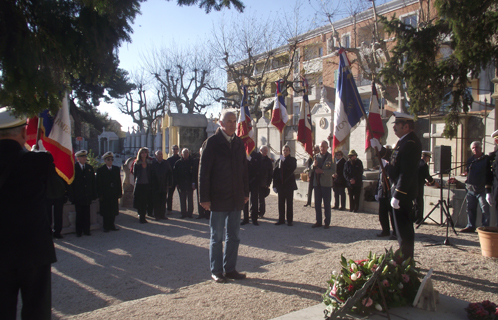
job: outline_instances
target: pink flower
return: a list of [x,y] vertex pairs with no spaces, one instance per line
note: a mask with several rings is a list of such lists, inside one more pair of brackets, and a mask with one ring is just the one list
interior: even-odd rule
[[410,277],[406,274],[402,274],[402,278],[405,283],[408,283],[410,279]]
[[369,307],[373,304],[373,300],[370,298],[366,298],[362,300],[362,302],[363,306],[368,307]]
[[360,271],[359,270],[356,274],[358,280],[359,279],[362,277],[363,273]]
[[383,286],[385,287],[389,287],[390,285],[388,280],[386,279],[382,281]]

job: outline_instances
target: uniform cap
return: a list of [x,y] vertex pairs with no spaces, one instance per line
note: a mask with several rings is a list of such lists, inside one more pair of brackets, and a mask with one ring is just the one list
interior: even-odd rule
[[15,128],[26,124],[27,120],[24,118],[18,118],[13,115],[12,115],[11,111],[6,108],[7,107],[4,107],[0,108],[0,130],[9,129]]
[[348,154],[348,156],[358,156],[358,155],[354,149],[352,149]]
[[81,150],[75,153],[76,158],[77,157],[80,157],[87,156],[87,151],[85,150]]
[[395,115],[396,120],[413,121],[414,121],[414,116],[404,113],[397,112],[393,112],[394,117]]
[[497,139],[498,137],[498,130],[494,131],[491,135],[491,138],[493,138]]
[[428,151],[424,151],[426,150],[422,151],[422,156],[427,156],[432,157],[432,152]]
[[103,161],[104,160],[109,157],[115,158],[114,157],[114,156],[113,152],[109,151],[105,153],[102,157]]

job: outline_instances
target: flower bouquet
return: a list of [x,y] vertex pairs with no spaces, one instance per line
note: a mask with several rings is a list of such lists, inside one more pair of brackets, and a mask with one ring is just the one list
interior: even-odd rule
[[[415,262],[410,258],[404,260],[400,250],[393,252],[392,247],[388,252],[379,256],[370,252],[367,259],[352,261],[354,260],[347,260],[341,254],[341,261],[342,269],[338,274],[335,270],[331,277],[327,291],[323,296],[323,301],[326,306],[325,314],[328,318],[335,309],[342,308],[348,300],[360,289],[365,291],[362,297],[353,305],[351,310],[345,310],[357,313],[369,313],[375,309],[381,312],[387,305],[387,308],[403,306],[413,302],[420,285],[419,273],[415,266]],[[374,273],[383,265],[382,271],[377,272],[378,278],[367,287],[363,288],[366,283],[374,276]],[[386,300],[384,305],[383,298]]]
[[494,320],[498,319],[498,312],[497,305],[487,300],[480,303],[470,303],[466,309],[469,320]]

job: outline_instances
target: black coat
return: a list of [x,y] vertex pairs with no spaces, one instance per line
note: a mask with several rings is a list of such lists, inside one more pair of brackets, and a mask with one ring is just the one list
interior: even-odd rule
[[164,160],[159,162],[155,159],[152,163],[151,181],[152,187],[152,191],[155,193],[166,193],[169,187],[172,187],[173,183],[173,170],[168,161]]
[[361,184],[362,184],[363,169],[363,165],[361,160],[358,157],[354,163],[350,160],[346,161],[344,166],[343,175],[346,181],[347,187],[351,186],[350,182],[351,178],[355,180],[355,185],[357,186]]
[[297,166],[297,162],[296,158],[290,156],[290,155],[285,158],[285,161],[281,162],[281,159],[277,160],[273,174],[273,187],[277,189],[277,193],[278,192],[293,190],[297,190],[297,186],[295,177],[294,172]]
[[84,166],[84,170],[82,170],[79,161],[75,165],[75,177],[73,182],[70,186],[69,198],[72,203],[76,205],[90,205],[93,200],[97,199],[97,194],[95,178],[95,173],[93,167],[87,163]]
[[48,153],[37,153],[24,151],[19,143],[13,140],[3,139],[0,143],[0,177],[7,173],[4,183],[0,187],[0,250],[1,254],[0,265],[0,272],[22,268],[33,268],[52,263],[56,261],[55,251],[52,239],[50,224],[45,209],[46,188],[49,177],[57,175],[52,156]]
[[[173,155],[166,159],[166,160],[170,165],[172,171],[177,161],[181,158],[180,155]],[[174,178],[173,178],[173,182],[172,186],[177,186],[177,182],[175,180],[174,182]]]
[[222,128],[218,128],[215,134],[207,139],[203,145],[203,150],[200,161],[199,176],[199,188],[200,202],[211,202],[211,211],[222,211],[243,210],[245,198],[249,195],[247,163],[246,153],[243,141],[237,136],[233,137],[231,143],[229,143],[222,132]]
[[261,154],[255,151],[254,150],[251,154],[251,159],[248,163],[248,176],[250,189],[253,190],[253,188],[255,188],[259,187],[261,179],[262,156]]
[[414,132],[412,131],[401,140],[399,140],[394,149],[392,154],[389,169],[389,177],[390,181],[393,185],[391,192],[391,196],[401,201],[410,201],[415,199],[418,194],[418,173],[420,156],[422,147],[420,141]]
[[273,164],[271,159],[267,156],[262,156],[260,174],[260,187],[265,187],[267,188],[271,186],[273,175]]
[[333,187],[336,188],[345,188],[347,184],[347,182],[344,176],[344,167],[346,162],[347,161],[343,158],[336,163],[336,168],[337,178],[334,179],[333,183]]
[[97,191],[100,202],[100,213],[102,216],[106,215],[111,216],[115,216],[119,214],[119,207],[118,200],[122,195],[122,189],[120,173],[120,168],[116,166],[112,166],[110,171],[107,166],[104,165],[97,169],[96,180]]
[[195,184],[196,176],[196,166],[192,158],[190,157],[186,160],[182,157],[176,162],[173,169],[174,175],[174,179],[179,188],[182,190],[192,189],[192,184]]

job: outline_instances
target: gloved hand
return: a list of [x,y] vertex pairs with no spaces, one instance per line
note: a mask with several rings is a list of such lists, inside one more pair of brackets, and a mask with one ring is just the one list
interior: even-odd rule
[[493,205],[493,201],[491,193],[486,193],[486,201],[487,201],[489,205]]
[[370,139],[371,146],[377,150],[377,151],[381,151],[382,150],[382,146],[379,141],[379,140],[375,138],[371,138],[373,139]]
[[44,146],[42,140],[38,140],[37,145],[38,145],[38,149],[34,148],[37,146],[35,145],[33,145],[31,149],[32,152],[47,152],[47,151]]
[[392,199],[391,197],[391,201],[390,203],[393,209],[398,209],[400,208],[399,201],[399,200],[393,197]]
[[283,162],[285,161],[285,157],[282,155],[280,155],[280,159],[282,163]]
[[382,159],[383,166],[386,167],[389,163],[390,162],[384,159]]
[[276,193],[278,193],[277,190],[277,188],[273,187],[273,191]]
[[379,199],[377,193],[375,196],[375,199],[378,203]]

